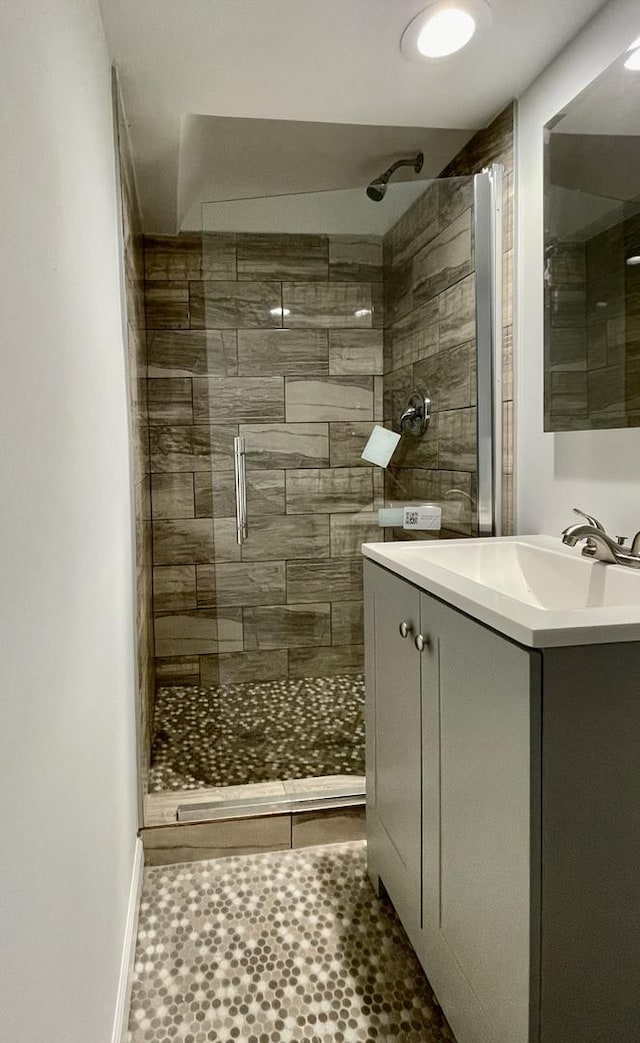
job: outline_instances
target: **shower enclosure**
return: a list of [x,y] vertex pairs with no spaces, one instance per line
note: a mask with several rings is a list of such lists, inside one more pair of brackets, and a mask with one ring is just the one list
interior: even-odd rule
[[[501,167],[474,176],[392,184],[379,204],[368,199],[363,189],[212,203],[203,208],[203,234],[147,238],[146,257],[157,693],[150,789],[199,792],[198,800],[255,795],[279,797],[314,791],[357,792],[364,783],[362,543],[392,538],[427,538],[499,533],[501,476]],[[434,416],[421,439],[404,435],[386,472],[360,459],[375,423],[394,429],[414,387],[429,392]],[[378,511],[385,506],[429,502],[442,507],[440,533],[380,528]]]

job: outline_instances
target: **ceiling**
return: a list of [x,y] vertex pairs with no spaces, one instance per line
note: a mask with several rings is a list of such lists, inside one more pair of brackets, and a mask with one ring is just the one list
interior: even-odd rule
[[[211,158],[211,128],[201,123],[202,139],[194,138],[192,116],[364,125],[374,127],[468,131],[485,126],[499,110],[526,87],[606,0],[491,0],[492,25],[460,53],[444,61],[419,65],[407,62],[399,52],[399,38],[407,22],[426,5],[425,0],[113,0],[101,0],[110,53],[118,67],[131,136],[145,226],[148,231],[176,232],[186,217],[216,186],[206,170]],[[297,166],[303,147],[290,136],[282,170]],[[337,153],[328,188],[338,187],[345,174],[342,154]],[[250,189],[255,195],[262,191],[258,166]],[[372,158],[370,177],[376,173],[377,158],[388,149],[385,143]],[[266,164],[268,153],[278,148],[274,141],[263,155]]]

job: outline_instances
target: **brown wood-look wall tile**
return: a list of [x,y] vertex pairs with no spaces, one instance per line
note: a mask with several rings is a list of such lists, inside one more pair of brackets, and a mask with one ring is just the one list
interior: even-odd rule
[[194,486],[193,475],[189,473],[170,473],[168,474],[155,474],[151,476],[152,511],[154,519],[174,519],[191,518],[195,517]]
[[440,351],[475,340],[475,275],[472,274],[444,292],[439,297],[439,347]]
[[431,396],[431,407],[434,412],[462,408],[472,405],[471,392],[471,381],[472,367],[475,362],[475,342],[440,352],[415,365],[413,370],[415,383],[426,388]]
[[236,233],[204,232],[201,235],[201,278],[205,280],[234,280],[236,276]]
[[310,469],[286,472],[286,507],[288,515],[301,514],[351,512],[372,509],[373,491],[371,469],[359,468],[335,468],[331,469]]
[[472,269],[472,245],[471,212],[469,209],[448,225],[428,244],[415,256],[413,264],[413,298],[416,303],[432,299],[443,291],[469,275]]
[[329,426],[330,464],[332,468],[361,466],[371,468],[371,464],[363,460],[361,455],[375,425],[375,421],[357,421],[353,422],[332,422]]
[[201,278],[201,260],[202,244],[201,235],[197,233],[183,233],[179,236],[157,235],[145,235],[144,240],[144,257],[145,279],[149,281],[154,280],[171,281],[196,279]]
[[311,515],[294,517],[280,516],[254,519],[251,524],[248,539],[242,546],[241,553],[242,561],[283,560],[328,557],[330,552],[329,516],[316,513]]
[[378,525],[377,511],[366,511],[360,513],[343,515],[337,514],[331,516],[330,526],[332,558],[361,554],[361,543],[370,542],[379,542],[382,538],[383,531]]
[[343,602],[336,602],[332,604],[332,646],[350,645],[362,645],[364,640],[363,601],[358,601]]
[[438,433],[439,467],[445,469],[464,471],[477,471],[477,420],[475,406],[474,408],[461,409],[440,413]]
[[361,674],[364,669],[364,653],[363,644],[354,646],[336,646],[329,648],[297,648],[291,647],[289,651],[289,676],[294,677],[319,676],[331,676],[335,674]]
[[374,375],[383,373],[383,330],[370,330],[330,330],[329,335],[329,372],[333,375],[347,375],[351,374]]
[[191,656],[157,657],[155,661],[155,671],[157,684],[169,686],[176,685],[198,685],[200,681],[200,658],[196,655]]
[[150,425],[157,426],[193,424],[193,417],[191,380],[186,378],[167,379],[163,378],[149,381],[147,400],[148,404],[148,421]]
[[240,425],[240,433],[245,439],[246,464],[248,469],[324,467],[329,465],[329,428],[327,423],[285,423],[273,424]]
[[329,269],[329,247],[327,237],[301,234],[238,234],[237,243],[238,280],[327,280]]
[[321,646],[330,644],[331,636],[330,607],[329,603],[305,604],[299,605],[294,604],[247,608],[243,609],[245,650],[289,648],[304,646]]
[[246,682],[258,679],[262,681],[279,679],[287,676],[288,670],[288,659],[286,649],[269,651],[263,650],[256,652],[243,652],[220,655],[219,659],[220,683],[224,685]]
[[329,242],[329,279],[338,282],[381,282],[383,275],[382,239],[378,236],[332,235]]
[[207,376],[237,376],[237,332],[233,330],[209,330],[205,331],[185,330],[163,330],[150,333],[148,339],[148,378]]
[[197,566],[198,605],[241,606],[254,606],[284,604],[286,600],[286,586],[285,563],[281,561],[245,563],[219,563],[214,566]]
[[188,283],[191,321],[191,329],[229,329],[282,327],[282,303],[281,284],[277,282],[196,281]]
[[242,610],[238,608],[218,606],[213,608],[158,615],[155,619],[156,643],[161,650],[158,654],[170,655],[195,654],[205,655],[239,651],[243,649],[243,633]]
[[193,378],[193,414],[196,423],[211,422],[215,424],[263,421],[284,421],[285,417],[284,400],[285,390],[283,377],[272,377],[202,378]]
[[321,599],[329,601],[352,601],[362,597],[362,559],[359,557],[288,562],[286,568],[286,579],[287,601],[291,603],[317,602]]
[[326,330],[320,330],[276,329],[278,330],[239,330],[238,335],[238,374],[242,376],[293,376],[297,375],[308,376],[329,374],[329,353]]
[[425,302],[394,323],[392,327],[392,369],[395,370],[410,365],[436,353],[439,349],[439,309],[438,300]]
[[440,232],[439,187],[436,182],[425,186],[425,191],[402,216],[394,226],[391,232],[393,265],[395,266],[411,260],[416,253]]
[[373,376],[330,376],[323,379],[305,378],[285,378],[286,421],[293,422],[372,420],[374,407]]
[[190,324],[189,282],[184,281],[148,282],[145,287],[146,315],[146,321],[147,329],[188,329]]
[[153,546],[154,564],[187,564],[210,563],[214,561],[213,525],[210,519],[184,519],[180,520],[158,520],[153,523]]
[[195,427],[189,426],[165,426],[150,428],[149,435],[152,472],[194,471],[207,471],[211,469],[211,434],[208,426]]
[[320,327],[326,329],[338,327],[353,328],[370,328],[372,324],[372,304],[371,285],[362,283],[299,283],[285,282],[282,286],[282,306],[285,312],[285,324],[289,327]]
[[192,609],[197,608],[196,587],[196,565],[182,565],[180,566],[162,566],[153,568],[153,606],[156,613],[175,610]]
[[239,561],[241,556],[241,550],[240,546],[237,542],[236,523],[235,519],[213,519],[214,543],[214,553],[216,563],[228,561]]

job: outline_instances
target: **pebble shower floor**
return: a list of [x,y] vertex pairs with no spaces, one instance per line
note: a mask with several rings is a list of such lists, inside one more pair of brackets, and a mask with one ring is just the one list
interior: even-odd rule
[[298,850],[151,868],[145,870],[128,1037],[129,1043],[357,1043],[374,1040],[383,1043],[456,1043],[391,906],[377,898],[366,875],[366,846],[364,841]]
[[156,699],[154,734],[151,759],[150,788],[152,792],[237,785],[330,775],[365,775],[364,727],[364,678],[360,675],[341,675],[332,677],[288,679],[214,687],[176,686],[159,688]]

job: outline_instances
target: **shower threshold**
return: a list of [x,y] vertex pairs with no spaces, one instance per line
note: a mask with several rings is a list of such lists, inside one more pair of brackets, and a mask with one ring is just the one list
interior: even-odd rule
[[355,781],[349,787],[341,786],[341,792],[332,793],[321,789],[298,794],[287,794],[279,797],[267,796],[213,801],[209,803],[187,803],[179,805],[177,809],[177,822],[190,822],[216,821],[288,814],[292,815],[313,812],[320,812],[362,806],[366,803],[364,779]]

